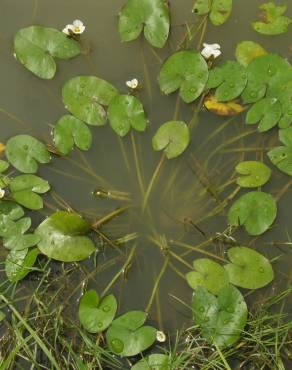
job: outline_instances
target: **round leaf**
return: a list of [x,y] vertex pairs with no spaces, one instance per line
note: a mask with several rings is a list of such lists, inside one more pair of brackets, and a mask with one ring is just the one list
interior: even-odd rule
[[255,42],[251,41],[242,41],[237,45],[235,54],[236,56],[237,61],[245,67],[247,67],[250,63],[253,60],[260,56],[268,54],[267,53],[267,52],[262,46]]
[[152,140],[153,149],[157,151],[164,150],[168,159],[174,158],[180,155],[186,149],[188,145],[190,140],[190,136],[188,126],[184,122],[180,121],[170,121],[163,124],[157,131],[155,135]]
[[45,145],[33,137],[28,135],[18,135],[9,139],[6,145],[6,156],[9,162],[18,170],[25,173],[36,173],[38,169],[38,163],[47,163],[51,160],[50,155]]
[[231,283],[242,288],[249,289],[257,289],[263,287],[268,284],[273,280],[274,276],[273,270],[271,265],[269,261],[262,255],[256,251],[252,249],[245,247],[233,247],[228,250],[228,256],[231,262],[231,263],[224,266],[228,274]]
[[232,0],[213,0],[210,15],[210,19],[213,24],[213,25],[217,26],[221,25],[226,22],[230,15],[232,10]]
[[254,124],[259,122],[258,129],[259,132],[263,132],[267,131],[272,128],[278,123],[280,119],[282,114],[282,110],[280,102],[275,98],[264,98],[260,100],[253,105],[248,112],[246,118],[246,124]]
[[32,267],[35,263],[36,260],[39,253],[38,249],[35,248],[30,250],[26,249],[17,251],[12,250],[7,256],[5,262],[5,271],[8,278],[11,282],[17,282],[23,279],[30,272]]
[[277,211],[277,206],[275,201],[271,195],[263,192],[256,191],[252,191],[240,197],[231,207],[228,213],[228,218],[230,225],[235,226],[243,225],[248,233],[253,236],[262,234],[272,225],[276,217]]
[[267,183],[270,178],[272,171],[264,163],[257,161],[243,161],[238,164],[235,169],[237,173],[241,175],[237,180],[237,184],[242,187],[247,188],[259,187]]
[[287,5],[278,6],[272,2],[261,4],[260,8],[264,11],[264,21],[257,21],[252,23],[253,28],[258,32],[265,35],[278,35],[284,33],[288,31],[288,27],[292,21],[291,19],[283,15],[287,9]]
[[209,13],[211,9],[212,1],[213,0],[196,0],[193,7],[193,12],[199,15],[205,15]]
[[144,358],[137,363],[133,366],[132,366],[131,370],[169,370],[171,369],[169,356],[164,354],[152,354],[145,358]]
[[280,146],[274,148],[267,153],[268,156],[272,163],[281,171],[291,176],[292,176],[292,147]]
[[89,223],[76,214],[63,211],[57,211],[39,225],[35,232],[35,233],[41,237],[41,240],[38,245],[41,252],[50,258],[61,261],[68,262],[83,260],[96,251],[96,247],[90,238],[83,235],[89,231],[90,227]]
[[2,200],[0,200],[0,215],[4,215],[8,217],[9,219],[13,220],[17,220],[23,216],[24,214],[24,212],[21,206],[16,203],[12,201]]
[[161,91],[167,95],[179,89],[179,93],[181,97],[186,103],[190,103],[200,96],[204,89],[208,79],[208,67],[206,62],[200,54],[194,51],[180,51],[171,55],[162,66],[160,72],[158,79]]

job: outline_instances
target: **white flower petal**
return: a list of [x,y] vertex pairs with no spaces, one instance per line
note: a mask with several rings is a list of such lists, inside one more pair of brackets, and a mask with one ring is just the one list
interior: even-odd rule
[[67,35],[70,35],[70,31],[69,33],[70,29],[72,32],[74,27],[72,26],[74,25],[69,24],[68,25],[64,26],[66,27],[61,31]]
[[129,88],[133,89],[136,89],[137,88],[139,84],[138,79],[134,78],[134,79],[127,81],[126,80],[126,84]]
[[212,44],[210,44],[204,43],[203,46],[204,47],[202,51],[201,50],[201,55],[206,59],[208,60],[209,59],[212,57],[216,58],[220,56],[221,54],[220,48],[221,49],[220,45],[216,43]]
[[83,27],[84,25],[82,21],[77,19],[73,21],[73,26],[78,27]]
[[0,199],[2,199],[5,195],[5,190],[0,188]]

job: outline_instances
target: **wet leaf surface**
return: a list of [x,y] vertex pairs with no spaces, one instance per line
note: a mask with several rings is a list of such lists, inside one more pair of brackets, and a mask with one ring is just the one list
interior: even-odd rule
[[32,268],[36,261],[39,252],[37,248],[34,248],[30,250],[26,249],[18,251],[14,250],[10,252],[6,258],[5,263],[5,271],[8,278],[11,282],[17,282],[23,279],[31,272]]
[[282,115],[282,108],[281,104],[278,99],[274,98],[263,98],[254,104],[249,110],[246,117],[246,124],[255,124],[259,122],[258,127],[258,132],[264,132],[269,130],[277,125]]
[[272,163],[281,171],[291,176],[292,176],[292,147],[282,146],[281,146],[273,148],[267,154]]
[[272,172],[268,166],[261,162],[257,161],[243,161],[238,164],[235,169],[237,173],[241,175],[237,180],[238,185],[244,188],[248,188],[259,187],[263,185],[268,182],[271,176]]

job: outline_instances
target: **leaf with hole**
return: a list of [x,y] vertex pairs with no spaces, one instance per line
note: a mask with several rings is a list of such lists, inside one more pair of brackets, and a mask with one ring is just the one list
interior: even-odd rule
[[246,303],[242,295],[238,289],[231,285],[222,288],[217,297],[208,292],[204,287],[200,287],[194,291],[192,305],[195,324],[201,328],[201,335],[211,343],[213,343],[220,347],[230,346],[238,340],[246,324],[248,312]]
[[190,135],[188,127],[183,121],[170,121],[163,124],[157,131],[155,135],[152,139],[152,146],[155,151],[165,150],[164,151],[168,159],[174,158],[178,156],[184,152],[188,145],[190,140]]
[[81,51],[79,44],[75,41],[69,38],[63,33],[55,29],[39,26],[31,26],[19,30],[15,36],[14,41],[14,49],[17,60],[38,77],[45,79],[52,79],[56,72],[56,64],[54,58],[65,59],[69,59],[79,55]]
[[216,295],[225,286],[229,284],[229,281],[227,273],[221,265],[207,258],[202,258],[193,261],[194,271],[188,272],[186,276],[187,281],[191,288],[195,290],[197,287],[202,286],[206,288],[210,292]]
[[164,354],[152,354],[142,359],[137,363],[133,366],[132,365],[131,370],[169,370],[171,369],[170,360],[169,356]]
[[141,132],[145,131],[147,125],[147,121],[144,110],[143,106],[139,99],[131,95],[118,95],[112,99],[108,108],[108,116],[110,124],[112,128],[119,136],[123,137],[129,132],[131,128],[135,129],[137,131]]
[[63,211],[58,211],[54,213],[40,224],[35,231],[36,235],[40,236],[41,240],[38,244],[39,251],[48,257],[59,261],[68,262],[80,261],[88,257],[97,250],[92,240],[83,234],[87,233],[90,229],[90,224],[77,214]]
[[53,133],[54,143],[56,147],[61,154],[65,155],[69,154],[72,150],[75,144],[79,149],[86,151],[91,147],[92,141],[92,137],[91,132],[85,123],[77,118],[73,116],[69,115],[65,115],[60,118],[56,125],[54,126]]
[[38,163],[44,164],[49,163],[51,158],[49,153],[46,147],[43,143],[31,136],[27,135],[18,135],[9,139],[6,145],[6,149],[5,153],[8,160],[15,168],[21,172],[28,173],[36,173],[38,169]]
[[284,146],[280,146],[274,148],[270,150],[267,154],[271,162],[281,171],[291,176],[292,176],[292,147]]
[[249,110],[246,116],[246,124],[255,124],[259,122],[258,127],[258,132],[263,132],[267,131],[276,126],[280,119],[282,115],[282,108],[280,102],[275,98],[268,98],[266,97],[256,102]]
[[109,105],[111,101],[118,93],[116,88],[106,81],[94,76],[78,76],[72,78],[64,84],[62,91],[63,101],[67,110],[79,119],[90,125],[99,126],[105,124],[107,116],[105,108]]
[[244,188],[248,188],[259,187],[263,185],[269,181],[272,172],[268,166],[261,162],[257,161],[243,161],[238,164],[235,168],[236,172],[240,175],[236,181],[238,185]]
[[196,0],[193,7],[193,12],[199,15],[204,15],[208,14],[211,10],[212,2],[212,0]]
[[11,282],[17,282],[23,279],[31,272],[34,265],[38,256],[39,252],[37,248],[30,249],[32,250],[25,249],[18,251],[12,250],[7,256],[5,262],[5,271],[8,278]]
[[153,46],[157,48],[162,48],[165,44],[168,38],[170,27],[170,20],[169,9],[166,0],[128,0],[126,4],[122,8],[119,14],[119,32],[122,42],[128,42],[137,39],[143,30],[144,28],[144,35],[147,41]]
[[241,246],[233,247],[228,250],[228,257],[231,263],[224,266],[228,274],[230,282],[234,285],[247,289],[256,289],[264,287],[272,281],[274,277],[274,273],[271,264],[267,258],[253,249]]
[[188,50],[179,51],[171,55],[164,63],[161,68],[158,79],[161,91],[167,95],[176,91],[179,90],[179,94],[185,103],[190,103],[197,99],[202,94],[208,79],[208,67],[206,62],[202,56],[197,52]]
[[140,311],[130,311],[125,314],[120,316],[113,321],[106,334],[107,345],[111,351],[123,357],[135,356],[147,349],[155,342],[157,330],[153,327],[149,326],[144,326],[147,317],[147,313]]
[[98,333],[102,332],[109,327],[115,316],[117,309],[117,302],[115,297],[111,294],[102,298],[93,290],[88,290],[83,296],[80,301],[79,308],[79,319],[82,325],[88,332],[93,333]]
[[230,225],[234,226],[238,226],[243,225],[248,233],[253,236],[260,235],[267,231],[273,223],[276,217],[277,213],[277,207],[276,202],[272,196],[264,192],[256,191],[252,191],[243,195],[237,200],[233,204],[229,210],[228,215],[228,220]]

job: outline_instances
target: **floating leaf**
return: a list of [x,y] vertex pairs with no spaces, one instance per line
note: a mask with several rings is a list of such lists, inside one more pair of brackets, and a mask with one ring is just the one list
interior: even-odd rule
[[36,260],[39,253],[38,249],[35,248],[30,250],[26,249],[18,251],[11,251],[6,258],[5,265],[5,271],[8,278],[11,282],[17,282],[25,278],[32,269],[33,264],[34,265]]
[[72,58],[80,54],[80,48],[77,42],[69,38],[63,33],[55,29],[38,26],[31,26],[19,30],[14,39],[14,49],[17,59],[29,70],[37,76],[44,79],[50,79],[54,77],[56,70],[56,64],[53,58],[67,59]]
[[220,66],[214,68],[210,71],[207,85],[207,89],[216,88],[215,96],[217,100],[223,102],[227,102],[232,100],[236,98],[241,94],[245,87],[247,82],[247,74],[246,70],[242,65],[237,62],[233,61],[228,61]]
[[75,144],[79,149],[83,150],[87,150],[90,148],[92,141],[92,137],[91,132],[87,126],[80,120],[70,115],[64,115],[57,123],[53,129],[54,143],[56,147],[60,152],[61,154],[65,155],[69,154]]
[[168,38],[170,26],[170,19],[168,6],[165,0],[128,0],[126,4],[123,6],[119,15],[119,31],[122,42],[128,42],[137,39],[144,28],[144,35],[147,41],[153,46],[161,49],[165,44]]
[[9,164],[8,162],[4,160],[0,160],[0,173],[4,172],[9,168]]
[[111,351],[123,357],[134,356],[142,352],[151,346],[156,339],[156,328],[149,326],[143,326],[147,317],[147,313],[140,311],[130,311],[114,320],[107,331],[106,335],[107,345]]
[[226,22],[230,15],[232,11],[232,0],[213,0],[212,3],[211,11],[209,16],[211,21],[213,25],[217,26],[221,25]]
[[164,354],[152,354],[144,358],[137,363],[133,366],[132,366],[131,370],[170,370],[171,368],[169,356]]
[[147,125],[147,121],[142,103],[135,97],[131,95],[118,95],[113,98],[108,108],[108,116],[110,124],[113,129],[119,136],[123,137],[130,131],[131,127],[136,130],[141,132],[145,130]]
[[209,111],[215,114],[222,116],[231,116],[236,115],[244,111],[245,109],[242,105],[236,102],[235,100],[224,103],[217,100],[215,96],[211,95],[208,95],[204,100],[204,105],[208,110]]
[[255,42],[251,41],[242,41],[237,45],[235,54],[238,62],[245,67],[247,67],[250,63],[253,60],[260,56],[268,54],[267,53],[267,52],[262,46]]
[[37,194],[43,194],[47,192],[50,188],[49,182],[35,175],[21,175],[14,178],[10,183],[10,189],[12,198],[19,204],[29,209],[33,210],[37,210],[43,208],[43,199]]
[[79,308],[79,319],[84,328],[91,333],[99,333],[107,329],[113,320],[115,316],[117,309],[117,303],[116,299],[113,295],[109,295],[101,299],[97,292],[93,290],[88,290],[83,296],[80,301]]
[[258,130],[260,132],[264,132],[269,130],[275,126],[279,121],[281,117],[282,113],[282,108],[280,102],[275,98],[263,98],[254,104],[250,109],[247,114],[246,119],[246,124],[255,124],[259,121]]
[[267,183],[270,178],[272,172],[269,167],[267,167],[264,163],[257,161],[243,161],[238,164],[235,168],[236,172],[242,176],[237,178],[237,184],[242,187],[247,188],[259,187]]
[[168,159],[174,158],[180,155],[186,149],[188,145],[190,140],[190,136],[188,126],[182,121],[170,121],[163,124],[157,131],[155,135],[152,139],[152,143],[153,149],[157,151],[164,150]]
[[208,14],[211,10],[212,0],[196,0],[193,7],[193,12],[199,15],[204,15]]
[[292,93],[292,68],[282,71],[282,73],[278,73],[276,78],[273,78],[268,88],[267,92],[267,96],[274,99],[278,99],[281,105],[282,115],[281,119],[280,119],[278,124],[280,128],[286,128],[290,126],[292,122],[292,111],[291,107]]
[[96,247],[90,238],[83,235],[90,230],[90,224],[79,216],[80,215],[63,211],[59,211],[54,213],[40,224],[36,230],[35,233],[41,237],[41,240],[38,245],[41,252],[50,258],[61,261],[70,262],[82,260],[86,258],[96,251]]
[[6,215],[9,219],[13,220],[17,220],[21,218],[24,214],[24,212],[21,206],[16,203],[12,201],[4,200],[0,200],[0,215]]
[[233,247],[228,250],[228,256],[231,262],[231,263],[224,266],[228,274],[231,283],[242,288],[249,289],[257,289],[263,287],[268,284],[273,280],[274,276],[273,270],[269,260],[255,250],[245,247]]
[[66,82],[62,90],[63,101],[66,107],[74,116],[90,125],[98,126],[106,124],[106,112],[104,107],[109,105],[114,96],[118,94],[116,88],[106,81],[94,76],[77,76]]
[[229,284],[228,276],[226,272],[222,266],[215,262],[207,258],[201,258],[193,261],[194,270],[186,274],[186,278],[188,283],[192,289],[196,289],[198,286],[202,286],[206,288],[210,292],[216,295],[223,287]]
[[285,146],[292,147],[292,127],[287,127],[289,128],[281,129],[279,131],[279,139]]
[[272,163],[281,171],[291,176],[292,176],[292,147],[283,146],[279,146],[274,148],[267,153],[268,156]]
[[220,347],[225,347],[233,344],[238,340],[246,324],[248,311],[243,297],[239,290],[230,285],[223,288],[219,293],[218,298],[207,291],[204,287],[200,287],[194,291],[192,304],[195,324],[199,325],[201,329],[201,333],[204,338]]
[[260,5],[260,9],[264,10],[264,21],[260,21],[252,22],[253,28],[258,32],[265,35],[278,35],[287,32],[289,26],[292,21],[292,19],[282,15],[287,11],[287,5],[278,6],[272,2],[268,2]]
[[18,170],[25,173],[36,173],[38,169],[38,163],[47,163],[51,160],[50,155],[45,145],[33,137],[28,135],[18,135],[9,139],[6,146],[6,156],[9,162]]
[[245,229],[249,234],[254,236],[259,235],[265,232],[273,223],[276,217],[277,211],[277,206],[275,201],[273,197],[269,194],[263,192],[257,191],[253,191],[248,193],[241,196],[231,207],[228,213],[228,218],[230,225],[235,226],[244,225]]
[[162,66],[160,72],[158,79],[161,91],[167,95],[179,89],[180,97],[187,103],[192,102],[200,96],[204,89],[208,79],[208,67],[206,62],[202,56],[197,52],[188,50],[190,51],[180,51],[173,54],[168,58]]

